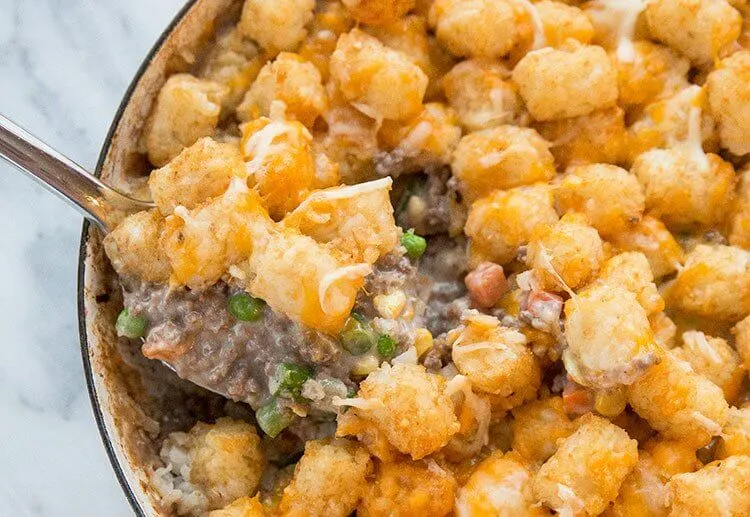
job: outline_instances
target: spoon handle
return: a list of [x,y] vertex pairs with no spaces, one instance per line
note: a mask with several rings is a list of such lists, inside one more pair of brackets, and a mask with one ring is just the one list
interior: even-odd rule
[[62,198],[106,232],[110,231],[125,215],[153,207],[151,203],[135,200],[109,187],[84,169],[0,114],[0,156],[16,166],[38,182],[48,190]]

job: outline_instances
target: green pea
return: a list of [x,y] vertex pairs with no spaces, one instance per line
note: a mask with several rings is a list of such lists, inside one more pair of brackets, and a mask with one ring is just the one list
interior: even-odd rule
[[277,387],[273,394],[284,392],[290,392],[294,394],[299,394],[305,382],[313,376],[312,370],[304,366],[293,363],[282,363],[277,366],[275,381]]
[[244,321],[256,321],[262,318],[265,305],[264,301],[258,298],[255,298],[246,293],[238,293],[230,296],[228,303],[228,308],[230,312],[237,320]]
[[406,249],[407,255],[413,260],[419,259],[425,252],[427,245],[426,240],[422,237],[415,234],[412,228],[402,235],[401,243]]
[[376,344],[377,336],[368,323],[359,314],[353,313],[345,323],[341,333],[341,341],[342,345],[347,351],[353,355],[361,355],[367,352]]
[[396,349],[397,343],[393,338],[388,335],[383,334],[378,339],[377,346],[377,350],[379,355],[384,358],[390,358],[394,356]]
[[123,309],[116,320],[116,329],[117,335],[132,339],[136,339],[144,336],[147,328],[147,319],[141,316],[132,315],[128,309]]
[[271,400],[259,408],[256,412],[256,420],[263,432],[272,438],[277,437],[280,433],[294,421],[295,417],[294,413],[290,410],[279,406],[277,398],[273,397]]

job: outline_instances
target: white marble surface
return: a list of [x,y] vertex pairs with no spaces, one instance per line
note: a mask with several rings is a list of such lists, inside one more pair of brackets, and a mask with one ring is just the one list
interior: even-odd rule
[[[0,354],[0,516],[123,516],[132,514],[110,466],[100,440],[85,387],[77,333],[76,278],[81,217],[6,164],[0,164],[0,320],[3,337]],[[106,133],[124,91],[148,49],[182,4],[181,0],[0,0],[0,111],[89,169],[93,168]]]

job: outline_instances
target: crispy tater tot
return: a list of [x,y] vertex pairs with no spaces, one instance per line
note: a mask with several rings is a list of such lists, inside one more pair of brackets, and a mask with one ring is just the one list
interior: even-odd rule
[[571,165],[604,163],[615,164],[621,164],[625,162],[629,153],[629,145],[630,137],[625,124],[624,111],[619,107],[615,107],[598,110],[584,116],[534,123],[533,127],[550,143],[550,149],[559,167],[563,169]]
[[438,39],[451,53],[457,56],[495,58],[503,57],[521,43],[525,42],[533,31],[531,17],[525,6],[517,0],[434,0],[429,13],[429,23],[434,29]]
[[163,231],[160,238],[160,246],[167,256],[172,269],[170,283],[179,286],[186,285],[192,289],[199,290],[212,285],[224,275],[229,267],[246,259],[254,250],[255,233],[264,231],[270,221],[257,193],[247,188],[243,180],[235,179],[224,194],[190,210],[180,207],[166,219]]
[[370,482],[357,511],[357,516],[370,517],[410,517],[416,515],[427,515],[437,517],[443,517],[451,512],[456,491],[456,481],[452,473],[443,469],[433,460],[429,460],[413,462],[408,460],[397,462],[379,464],[374,481]]
[[527,251],[527,262],[532,268],[543,289],[562,293],[566,288],[575,289],[584,285],[596,276],[604,259],[604,253],[601,239],[595,229],[588,225],[586,216],[576,213],[565,214],[557,223],[539,225],[533,230]]
[[639,251],[648,259],[653,275],[657,279],[675,272],[684,261],[684,253],[680,245],[662,222],[654,217],[646,214],[635,227],[609,236],[609,241],[619,249],[625,251]]
[[655,0],[648,3],[646,10],[646,17],[650,32],[655,39],[665,43],[686,56],[697,66],[708,66],[726,50],[740,36],[742,21],[740,13],[723,0]]
[[233,177],[242,178],[246,175],[241,153],[236,145],[217,142],[210,138],[203,138],[184,150],[164,167],[154,170],[149,177],[149,188],[153,199],[160,211],[166,216],[173,212],[178,205],[191,210],[209,198],[221,195],[227,188]]
[[729,411],[729,416],[727,422],[723,428],[715,450],[714,458],[719,460],[738,455],[746,455],[750,456],[750,407],[738,408],[732,407]]
[[171,273],[170,263],[166,254],[159,244],[159,239],[164,227],[164,219],[157,209],[148,211],[142,211],[125,218],[119,225],[104,238],[104,248],[108,257],[117,273],[124,276],[134,276],[148,282],[167,282]]
[[583,44],[589,44],[594,37],[594,29],[590,20],[580,8],[557,1],[543,0],[533,4],[543,25],[546,44],[553,47],[560,47],[569,39],[574,39]]
[[471,201],[488,194],[497,189],[506,189],[537,182],[550,180],[555,174],[553,158],[549,151],[549,144],[533,129],[505,125],[473,133],[463,137],[456,148],[451,165],[454,176],[459,180],[462,193]]
[[698,448],[707,444],[713,436],[719,435],[728,415],[728,405],[720,388],[693,371],[689,364],[672,355],[670,351],[664,351],[659,364],[653,366],[639,379],[627,388],[627,397],[631,407],[655,429],[668,439],[681,440]]
[[501,451],[496,451],[491,455],[482,461],[475,469],[456,497],[455,509],[457,517],[475,517],[489,515],[500,517],[538,517],[547,516],[551,513],[535,501],[532,491],[533,472],[522,457],[513,451],[505,454]]
[[572,421],[564,410],[562,396],[553,396],[548,398],[527,403],[513,410],[513,436],[512,449],[531,462],[541,464],[555,453],[559,442],[571,435],[576,430],[576,423]]
[[509,81],[511,72],[499,62],[483,59],[471,59],[457,64],[441,79],[442,88],[448,101],[457,114],[461,125],[468,131],[476,131],[506,124],[520,123],[524,114],[522,102],[515,86]]
[[750,314],[750,253],[734,246],[712,245],[698,245],[687,255],[684,268],[680,270],[674,283],[667,291],[666,298],[669,304],[678,309],[700,316],[735,322]]
[[696,472],[681,474],[673,477],[669,482],[670,499],[672,504],[670,516],[730,515],[735,516],[745,515],[750,507],[750,456],[740,455],[712,462]]
[[291,483],[285,488],[279,507],[281,514],[286,516],[311,517],[346,517],[353,512],[367,487],[366,477],[370,472],[372,465],[367,451],[357,444],[344,440],[325,441],[321,440],[312,440],[305,443],[305,452],[296,467]]
[[605,285],[614,285],[623,287],[636,295],[638,301],[649,315],[664,310],[665,304],[654,283],[654,278],[648,261],[644,254],[639,252],[625,252],[612,257],[604,263],[597,281]]
[[246,0],[243,7],[241,18],[237,26],[239,31],[246,36],[258,42],[263,48],[272,53],[282,51],[294,51],[307,34],[306,26],[313,18],[313,13],[315,6],[315,0]]
[[408,454],[414,459],[421,459],[446,445],[452,436],[458,432],[460,426],[455,414],[451,398],[446,392],[446,382],[443,377],[428,373],[422,365],[398,364],[391,366],[386,363],[373,372],[362,382],[356,399],[347,399],[354,407],[349,410],[381,431],[400,452]]
[[358,29],[353,30],[339,37],[336,50],[331,57],[330,72],[338,87],[344,96],[353,106],[373,119],[405,120],[416,116],[422,108],[422,103],[427,87],[428,79],[424,72],[408,58],[405,54],[387,47],[377,39]]
[[284,226],[295,229],[321,243],[329,243],[343,254],[350,254],[355,262],[374,263],[379,257],[388,253],[397,245],[400,233],[393,218],[393,209],[390,202],[389,193],[392,181],[389,177],[380,180],[351,186],[335,187],[314,192],[308,197],[292,212],[283,219]]
[[738,155],[744,155],[750,152],[750,111],[747,100],[750,96],[750,50],[736,53],[721,61],[713,72],[709,74],[706,83],[706,89],[711,112],[717,121],[721,146]]
[[195,143],[200,138],[213,135],[218,124],[223,100],[229,94],[229,89],[224,85],[214,82],[200,79],[188,74],[178,74],[170,76],[160,90],[144,130],[143,138],[149,161],[154,165],[160,167],[165,165],[185,148]]
[[471,207],[464,229],[465,234],[470,238],[470,263],[475,264],[487,260],[503,265],[515,259],[520,246],[527,244],[535,227],[539,224],[554,224],[558,219],[554,206],[553,191],[549,185],[541,183],[507,190],[498,190],[474,202]]
[[[274,113],[271,119],[265,117],[257,119],[242,126],[242,139],[240,145],[248,175],[248,184],[258,190],[269,213],[275,220],[279,220],[287,213],[297,207],[310,191],[316,187],[316,170],[314,157],[311,146],[312,137],[308,130],[299,122],[285,120],[280,114]],[[276,104],[277,109],[284,104]]]
[[656,347],[646,311],[639,303],[634,293],[618,284],[602,283],[586,289],[565,303],[565,336],[569,347],[562,353],[567,372],[578,384],[597,389],[607,389],[632,383],[644,374],[658,359]]
[[561,49],[546,48],[529,52],[515,67],[512,76],[533,118],[540,121],[555,120],[586,115],[596,110],[614,106],[618,97],[617,72],[606,52],[599,46],[581,45],[569,39],[567,44]]
[[630,229],[639,222],[645,207],[645,198],[637,178],[619,167],[603,164],[592,164],[573,167],[567,170],[566,174],[555,190],[555,198],[562,212],[574,211],[585,213],[591,224],[604,237]]
[[496,318],[473,311],[465,315],[462,319],[463,325],[450,335],[449,340],[452,340],[452,358],[459,372],[469,377],[474,387],[482,391],[496,396],[495,404],[502,403],[497,399],[502,399],[507,407],[513,407],[524,401],[534,397],[541,382],[541,372],[535,357],[526,345],[527,340],[524,335],[513,329],[502,327]]
[[734,336],[734,346],[741,359],[746,370],[750,372],[750,315],[737,323],[731,330],[731,331]]
[[705,377],[722,389],[725,399],[731,403],[735,401],[746,373],[738,353],[722,338],[709,336],[699,331],[687,331],[682,334],[682,346],[673,349],[672,353],[677,357],[689,363],[695,372]]
[[633,42],[634,59],[620,60],[615,52],[611,55],[618,72],[618,79],[619,93],[618,103],[628,110],[641,107],[657,99],[670,96],[689,85],[687,77],[690,66],[689,61],[667,47],[645,40]]
[[342,0],[342,2],[354,18],[360,22],[372,25],[380,25],[395,21],[412,9],[415,5],[415,0]]
[[701,154],[697,156],[682,148],[649,150],[637,157],[631,170],[641,183],[646,197],[646,207],[650,214],[663,220],[666,224],[679,229],[689,228],[693,226],[707,227],[722,221],[731,205],[734,194],[735,174],[732,165],[714,154]]
[[591,414],[587,414],[580,418],[578,429],[562,443],[553,456],[540,468],[533,481],[534,495],[547,505],[560,513],[598,515],[616,498],[621,484],[638,460],[637,442],[629,438],[625,431],[606,420]]
[[264,65],[237,110],[237,116],[242,121],[249,121],[260,116],[270,116],[272,101],[282,101],[286,106],[286,114],[290,119],[298,121],[310,129],[319,115],[327,109],[327,96],[320,73],[314,65],[296,54],[283,52],[273,61]]

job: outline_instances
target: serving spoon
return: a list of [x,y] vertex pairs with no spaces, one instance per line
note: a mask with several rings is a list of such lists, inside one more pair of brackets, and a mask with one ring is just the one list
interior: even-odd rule
[[29,133],[10,120],[0,114],[0,156],[26,173],[48,190],[67,202],[106,233],[110,232],[125,216],[154,207],[153,203],[132,198],[105,184],[85,169]]

